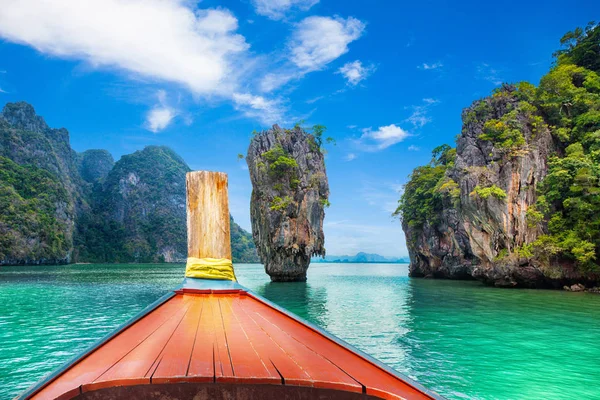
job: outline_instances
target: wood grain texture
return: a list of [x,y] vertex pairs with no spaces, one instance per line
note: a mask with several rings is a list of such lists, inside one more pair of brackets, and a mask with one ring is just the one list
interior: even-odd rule
[[187,198],[187,223],[188,245],[188,257],[207,258],[224,258],[231,259],[230,226],[230,220],[228,202],[228,181],[227,174],[219,172],[200,171],[188,172],[186,176]]
[[[269,393],[275,387],[282,386],[288,388],[277,399],[309,399],[295,395],[301,387],[326,390],[320,398],[355,399],[433,400],[433,398],[308,326],[285,314],[247,292],[229,293],[211,293],[180,293],[78,362],[69,370],[50,383],[41,391],[25,399],[32,400],[131,399],[158,398],[152,387],[167,388],[166,384],[178,389],[163,398],[183,400],[192,398],[179,392],[194,383],[204,383],[217,392],[198,394],[196,398],[239,399],[272,398]],[[230,397],[218,394],[232,383],[239,385],[249,384],[257,388],[253,395]],[[139,388],[143,392],[119,392],[121,396],[107,397],[104,391],[113,388]]]

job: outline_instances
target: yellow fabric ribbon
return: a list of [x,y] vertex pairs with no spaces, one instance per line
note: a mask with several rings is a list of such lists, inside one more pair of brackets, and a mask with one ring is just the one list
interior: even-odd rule
[[186,267],[185,276],[191,278],[208,279],[227,280],[236,281],[232,260],[224,258],[220,259],[210,258],[204,258],[188,257]]

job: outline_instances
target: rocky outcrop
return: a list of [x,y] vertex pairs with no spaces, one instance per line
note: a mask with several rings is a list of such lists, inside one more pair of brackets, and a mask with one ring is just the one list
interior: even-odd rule
[[475,102],[462,113],[463,129],[457,140],[456,157],[446,171],[444,179],[448,187],[454,187],[454,197],[439,191],[442,198],[440,208],[423,224],[412,224],[405,218],[403,222],[410,258],[410,276],[458,279],[478,279],[492,285],[506,287],[554,287],[558,288],[580,282],[593,282],[596,278],[592,275],[579,272],[569,261],[561,260],[560,265],[554,260],[543,262],[533,257],[524,257],[516,250],[536,240],[547,229],[543,223],[529,223],[528,211],[537,200],[538,186],[548,171],[547,158],[560,150],[556,145],[548,126],[537,109],[523,101],[515,87],[505,86],[492,96]]
[[[165,147],[151,146],[133,154],[124,156],[115,164],[111,154],[105,150],[91,150],[78,154],[70,148],[68,130],[50,128],[28,103],[7,103],[0,115],[0,265],[21,265],[62,264],[72,262],[162,262],[183,261],[186,257],[185,174],[190,168],[176,153]],[[250,235],[232,221],[232,254],[235,262],[257,262],[258,257]]]
[[320,138],[309,134],[299,127],[292,129],[283,129],[274,124],[272,129],[256,134],[251,141],[246,159],[253,187],[251,202],[252,232],[260,258],[272,281],[305,281],[311,255],[325,255],[323,225],[324,209],[328,204],[329,188],[326,174],[323,154],[320,147]]

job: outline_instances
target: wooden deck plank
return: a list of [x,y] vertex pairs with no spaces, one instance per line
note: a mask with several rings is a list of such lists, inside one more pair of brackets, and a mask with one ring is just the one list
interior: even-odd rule
[[366,394],[386,399],[426,399],[431,397],[340,344],[249,293],[237,293],[178,294],[84,358],[31,398],[36,399],[55,399],[64,394],[68,399],[76,395],[80,389],[90,391],[104,386],[178,382],[280,384],[333,389],[356,392],[366,389]]
[[158,365],[149,371],[153,384],[175,382],[179,380],[185,380],[191,360],[201,317],[204,299],[204,296],[196,296],[190,300],[191,304],[183,319],[166,345],[162,353],[158,358]]
[[264,361],[256,351],[243,326],[240,322],[231,306],[231,302],[234,296],[228,295],[215,296],[218,300],[222,317],[235,377],[235,379],[230,379],[223,378],[221,382],[229,382],[233,383],[238,382],[251,381],[258,384],[262,383],[269,384],[280,384],[282,379],[268,359]]
[[75,364],[57,379],[53,381],[31,398],[38,400],[54,399],[60,395],[83,384],[91,382],[103,373],[115,363],[147,338],[151,333],[172,316],[174,312],[182,306],[183,300],[182,296],[175,296],[122,332],[89,355]]
[[222,317],[217,297],[211,293],[208,297],[208,302],[211,312],[211,322],[213,325],[215,338],[214,345],[215,369],[215,379],[218,381],[223,378],[234,378],[234,370],[231,361],[231,359]]
[[312,385],[312,379],[310,375],[279,345],[248,315],[246,311],[241,305],[243,297],[232,300],[232,306],[238,319],[243,326],[248,336],[254,347],[263,360],[268,360],[272,365],[274,370],[278,372],[283,380],[289,382],[305,381],[308,386]]
[[254,298],[261,303],[255,305],[263,318],[284,331],[289,333],[295,340],[308,346],[315,352],[332,361],[357,381],[366,386],[366,393],[387,399],[400,399],[413,400],[428,398],[423,393],[373,364],[348,349],[305,326],[292,318],[268,306],[250,294],[249,297]]
[[215,362],[215,332],[212,314],[212,309],[209,303],[208,295],[188,295],[191,297],[195,296],[203,299],[202,311],[192,351],[187,374],[188,380],[203,382],[212,382],[215,378],[216,363]]
[[189,308],[189,304],[182,304],[182,306],[163,324],[150,335],[141,343],[116,363],[104,373],[92,382],[82,386],[83,391],[89,391],[116,385],[126,385],[150,383],[150,377],[146,375],[154,364],[186,314]]
[[[242,306],[248,314],[260,327],[280,348],[284,349],[291,359],[305,370],[312,379],[314,387],[337,389],[356,392],[362,392],[363,386],[358,382],[347,374],[337,366],[311,349],[311,343],[301,343],[292,336],[293,332],[288,333],[266,319],[262,315],[265,310],[262,304],[251,298],[247,297],[240,302]],[[290,384],[303,384],[304,382],[286,378],[286,382]],[[299,325],[294,329],[308,329],[302,325]]]

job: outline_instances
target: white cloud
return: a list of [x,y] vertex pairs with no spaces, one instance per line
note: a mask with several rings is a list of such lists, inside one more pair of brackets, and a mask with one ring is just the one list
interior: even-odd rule
[[438,69],[444,66],[442,62],[433,62],[435,63],[427,64],[429,63],[424,63],[416,68],[419,68],[417,69],[429,70]]
[[95,67],[116,68],[143,77],[176,83],[185,86],[198,95],[229,95],[236,81],[236,58],[244,55],[248,45],[243,36],[235,33],[238,23],[236,18],[227,9],[192,9],[188,0],[88,0],[84,1],[62,0],[20,0],[4,2],[0,10],[0,36],[8,41],[29,45],[41,52],[63,58],[82,60]]
[[159,90],[156,94],[159,103],[149,111],[146,116],[146,128],[152,132],[156,133],[166,128],[178,114],[178,111],[167,104],[167,94],[165,90]]
[[361,81],[367,78],[374,70],[374,66],[368,66],[366,67],[362,65],[361,61],[357,60],[352,62],[348,62],[337,71],[345,77],[349,84],[355,86]]
[[170,123],[175,116],[174,110],[166,107],[156,107],[151,110],[147,115],[147,128],[152,132],[156,133],[166,128]]
[[277,122],[283,122],[285,109],[284,108],[279,100],[271,100],[261,96],[253,95],[249,93],[233,93],[233,100],[236,108],[242,111],[246,116],[258,119],[266,124],[271,124]]
[[[0,37],[11,42],[28,45],[45,54],[67,59],[80,60],[96,68],[114,69],[151,82],[169,82],[185,87],[195,96],[212,100],[230,100],[247,115],[253,115],[263,120],[283,115],[283,109],[276,110],[277,101],[257,96],[251,101],[237,95],[239,88],[254,70],[255,63],[248,51],[249,46],[243,36],[236,33],[238,21],[229,10],[222,8],[198,9],[193,1],[185,0],[48,0],[41,2],[37,0],[21,0],[3,3],[0,9]],[[177,111],[164,106],[157,106],[147,114],[147,126],[150,130],[157,131],[169,125]],[[261,108],[269,112],[266,116],[252,111]]]
[[366,25],[356,18],[350,17],[346,19],[339,17],[333,17],[311,16],[298,23],[289,45],[291,52],[291,60],[298,67],[305,71],[313,71],[322,69],[329,63],[347,52],[349,43],[359,38],[362,34]]
[[409,151],[419,151],[420,149],[420,147],[414,145],[410,145],[408,148]]
[[293,9],[298,9],[304,11],[306,11],[319,2],[319,0],[252,0],[256,13],[267,17],[274,20],[279,20],[284,18],[286,13]]
[[345,160],[347,161],[351,161],[357,158],[356,154],[352,153],[350,153],[346,155]]
[[[300,79],[310,72],[321,70],[328,64],[344,54],[348,51],[348,44],[357,39],[361,36],[365,26],[361,21],[351,17],[345,19],[338,17],[328,17],[312,16],[304,19],[297,24],[287,44],[287,54],[280,59],[284,61],[272,72],[267,73],[260,79],[258,87],[261,92],[266,93],[273,91],[292,81]],[[365,68],[365,73],[373,67]]]
[[363,129],[363,133],[359,141],[365,151],[375,151],[382,150],[402,141],[408,137],[409,133],[392,123],[391,125],[379,127],[376,131],[371,128]]

